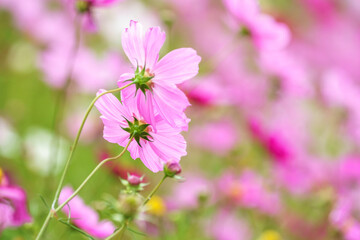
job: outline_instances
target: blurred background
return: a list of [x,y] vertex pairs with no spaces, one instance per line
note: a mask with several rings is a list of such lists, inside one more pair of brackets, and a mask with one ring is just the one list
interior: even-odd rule
[[[191,120],[188,132],[184,133],[188,146],[188,155],[181,160],[183,181],[167,180],[150,204],[149,209],[136,220],[125,239],[307,240],[338,239],[360,240],[360,0],[277,0],[260,2],[239,0],[126,0],[95,6],[88,12],[79,12],[81,1],[53,0],[0,0],[0,170],[0,179],[6,179],[26,192],[26,205],[31,219],[24,224],[7,227],[0,215],[0,239],[34,239],[48,211],[71,145],[88,105],[100,88],[116,89],[119,76],[131,67],[121,47],[121,34],[131,20],[137,20],[146,27],[159,26],[166,32],[166,40],[161,52],[161,56],[176,48],[193,47],[202,58],[199,75],[180,86],[192,104],[186,111]],[[139,159],[133,161],[127,153],[123,158],[108,165],[100,170],[80,194],[86,204],[97,210],[102,218],[111,218],[104,210],[104,201],[111,196],[116,198],[123,187],[118,177],[126,178],[128,172],[145,177],[145,195],[155,186],[162,176],[147,170]],[[102,137],[103,126],[98,111],[94,108],[86,124],[66,178],[66,185],[77,187],[98,162],[121,151],[120,146],[106,142]],[[82,234],[63,224],[52,221],[45,239],[89,239]],[[4,200],[0,193],[0,205]]]

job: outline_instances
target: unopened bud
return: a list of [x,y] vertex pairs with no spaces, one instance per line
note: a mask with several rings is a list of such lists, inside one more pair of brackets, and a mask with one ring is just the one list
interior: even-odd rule
[[181,173],[181,167],[179,163],[175,161],[169,161],[171,162],[167,162],[164,167],[164,172],[166,176],[170,177],[174,177],[176,175]]
[[127,181],[128,181],[130,185],[134,186],[138,186],[141,182],[141,178],[135,175],[129,175]]

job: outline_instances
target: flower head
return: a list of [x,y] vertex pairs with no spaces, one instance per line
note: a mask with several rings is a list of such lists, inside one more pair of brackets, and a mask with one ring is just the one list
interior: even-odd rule
[[[125,147],[130,140],[131,142],[128,149],[133,159],[140,158],[147,168],[154,172],[162,171],[164,164],[170,160],[180,161],[180,158],[186,154],[186,142],[180,133],[182,129],[170,126],[161,116],[154,111],[151,104],[147,105],[143,101],[138,106],[136,98],[127,98],[121,97],[122,103],[113,95],[107,94],[98,99],[95,105],[102,115],[101,118],[104,124],[104,137],[107,141],[118,144]],[[100,90],[98,94],[104,92],[104,90]],[[151,102],[150,97],[146,100]]]
[[[142,25],[132,20],[129,28],[125,29],[122,36],[122,43],[124,51],[135,69],[135,73],[126,73],[121,76],[117,84],[121,87],[130,79],[135,85],[123,90],[123,97],[133,98],[135,92],[138,103],[142,102],[144,108],[154,105],[155,111],[166,121],[172,126],[186,128],[188,121],[184,113],[185,108],[190,105],[185,94],[176,86],[195,76],[198,72],[198,66],[201,59],[193,49],[189,48],[182,48],[174,50],[169,53],[159,61],[159,52],[165,40],[165,33],[158,27],[149,28],[143,37],[143,32]],[[138,93],[139,88],[144,94]],[[146,97],[147,101],[141,100]]]

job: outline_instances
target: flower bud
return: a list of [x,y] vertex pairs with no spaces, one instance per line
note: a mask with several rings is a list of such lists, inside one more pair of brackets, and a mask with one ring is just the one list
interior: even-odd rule
[[134,218],[138,211],[141,206],[142,202],[140,197],[136,194],[121,194],[119,198],[119,209],[122,214],[123,214],[124,218],[129,219]]
[[132,186],[138,186],[141,182],[141,178],[135,175],[129,175],[127,179],[128,183]]
[[166,176],[170,177],[174,177],[176,175],[181,173],[181,167],[179,163],[175,161],[169,161],[171,162],[167,162],[164,167],[164,172]]

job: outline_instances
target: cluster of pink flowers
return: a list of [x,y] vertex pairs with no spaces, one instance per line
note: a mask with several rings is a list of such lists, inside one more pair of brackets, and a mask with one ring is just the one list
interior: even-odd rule
[[[200,58],[193,49],[187,48],[175,49],[159,60],[159,52],[165,40],[165,33],[158,27],[149,28],[144,34],[142,25],[132,20],[129,27],[124,30],[122,38],[122,44],[125,52],[133,66],[134,72],[121,75],[118,85],[123,87],[130,82],[133,84],[121,91],[120,101],[113,95],[102,96],[95,105],[102,114],[101,118],[104,124],[104,138],[108,141],[125,147],[131,138],[131,142],[128,149],[133,159],[140,158],[148,169],[154,172],[161,171],[166,162],[174,161],[179,162],[181,157],[186,155],[186,143],[180,132],[188,129],[189,120],[184,112],[189,103],[186,96],[177,86],[193,77],[198,73]],[[97,94],[104,93],[101,89]]]

